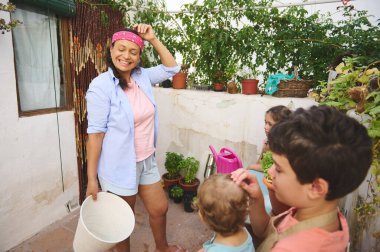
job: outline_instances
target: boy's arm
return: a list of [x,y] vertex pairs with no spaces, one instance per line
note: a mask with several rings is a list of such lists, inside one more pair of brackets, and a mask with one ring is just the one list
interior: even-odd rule
[[270,217],[267,213],[265,207],[264,198],[262,193],[260,189],[260,195],[257,196],[259,197],[253,198],[250,196],[249,210],[249,214],[252,230],[255,235],[260,238],[265,238],[266,236],[266,231],[269,225]]

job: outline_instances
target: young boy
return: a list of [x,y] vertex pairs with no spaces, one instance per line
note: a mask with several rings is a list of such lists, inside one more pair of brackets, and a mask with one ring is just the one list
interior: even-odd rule
[[243,169],[239,169],[232,174],[232,179],[249,193],[250,199],[250,215],[251,223],[254,234],[265,239],[257,251],[346,251],[349,240],[349,232],[346,220],[338,209],[338,200],[357,188],[366,177],[372,161],[372,144],[365,128],[356,121],[333,108],[322,106],[313,106],[309,110],[297,109],[291,116],[289,120],[278,123],[271,130],[268,136],[269,147],[273,153],[274,164],[270,170],[272,176],[276,197],[284,203],[293,207],[288,211],[272,218],[265,212],[263,197],[255,176]]

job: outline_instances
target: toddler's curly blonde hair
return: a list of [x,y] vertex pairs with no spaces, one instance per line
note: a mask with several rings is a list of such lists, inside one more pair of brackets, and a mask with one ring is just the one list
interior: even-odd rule
[[200,186],[197,199],[194,203],[195,207],[198,208],[200,216],[205,223],[210,226],[211,229],[224,236],[228,236],[232,235],[238,231],[243,227],[248,214],[248,196],[246,192],[232,181],[229,174],[215,174],[211,176]]

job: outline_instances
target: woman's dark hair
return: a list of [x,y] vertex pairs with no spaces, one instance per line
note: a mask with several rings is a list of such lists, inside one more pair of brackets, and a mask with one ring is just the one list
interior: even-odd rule
[[[107,66],[111,68],[115,77],[119,79],[119,84],[123,90],[127,89],[128,88],[128,84],[127,80],[124,79],[116,68],[112,60],[111,54],[110,52],[110,48],[108,48],[107,51],[106,56],[106,60]],[[115,31],[117,32],[122,31],[126,31],[131,32],[139,36],[137,32],[134,30],[126,28],[125,28]],[[139,68],[141,64],[141,57],[142,51],[140,48],[140,63],[136,68],[131,71],[133,71],[137,68]],[[114,43],[112,43],[111,47],[115,46],[114,45]]]
[[276,106],[270,108],[270,109],[266,111],[266,113],[270,113],[273,119],[276,123],[286,119],[288,119],[291,114],[291,110],[285,106],[281,105]]

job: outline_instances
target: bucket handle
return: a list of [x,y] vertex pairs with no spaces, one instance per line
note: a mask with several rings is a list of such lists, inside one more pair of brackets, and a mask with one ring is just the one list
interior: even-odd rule
[[237,158],[239,168],[242,168],[243,167],[242,162],[239,156],[234,152],[230,149],[226,148],[222,148],[220,152],[223,153],[227,152],[225,151],[229,152]]

